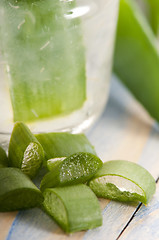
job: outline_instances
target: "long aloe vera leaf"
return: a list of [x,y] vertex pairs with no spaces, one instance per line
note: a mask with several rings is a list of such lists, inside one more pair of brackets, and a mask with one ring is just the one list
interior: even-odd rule
[[32,178],[36,176],[41,166],[44,159],[44,151],[41,145],[25,124],[21,122],[16,122],[14,126],[10,140],[9,147],[9,151],[8,149],[9,155],[8,154],[9,160],[9,164],[10,166],[19,168],[26,174],[30,177]]
[[62,133],[56,132],[52,133],[48,133],[36,134],[35,136],[41,144],[45,152],[46,158],[47,159],[63,157],[67,157],[75,153],[80,152],[88,152],[96,155],[95,149],[84,134],[73,134],[65,132],[60,132]]
[[102,219],[101,212],[98,200],[95,195],[88,186],[84,185],[85,184],[80,184],[80,185],[64,187],[60,188],[54,188],[46,189],[44,193],[44,200],[43,205],[45,210],[60,226],[63,230],[69,233],[78,231],[83,230],[91,229],[102,225]]
[[121,0],[120,3],[119,17],[117,31],[116,43],[114,59],[114,72],[119,78],[128,88],[136,98],[145,108],[149,112],[151,116],[159,121],[159,81],[159,55],[156,46],[156,39],[152,31],[135,2],[130,0]]
[[0,146],[0,168],[3,167],[7,167],[8,165],[8,158],[4,149]]
[[43,197],[40,191],[33,183],[20,169],[16,168],[1,168],[0,171],[0,211],[11,211],[29,208],[40,206],[43,200]]
[[44,176],[41,182],[40,188],[43,192],[45,188],[49,188],[68,185],[72,185],[81,183],[85,183],[93,177],[101,167],[102,167],[103,163],[98,157],[90,153],[76,153],[72,155],[63,160],[59,165],[57,165],[49,172]]
[[159,1],[157,0],[147,0],[149,4],[149,17],[150,23],[155,34],[156,35],[158,36],[159,34]]
[[81,107],[86,99],[85,56],[82,36],[81,23],[79,18],[67,19],[67,14],[71,14],[71,9],[75,7],[75,1],[43,0],[38,1],[34,0],[21,1],[11,0],[10,1],[0,0],[0,6],[1,10],[0,17],[0,39],[4,56],[8,66],[9,76],[9,81],[11,100],[13,108],[14,121],[33,121],[39,119],[48,118],[60,115],[64,115]]

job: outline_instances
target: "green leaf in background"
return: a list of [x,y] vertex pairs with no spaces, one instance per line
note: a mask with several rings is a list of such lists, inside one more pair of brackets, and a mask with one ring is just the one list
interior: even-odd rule
[[145,107],[152,117],[159,121],[159,55],[156,46],[156,39],[152,31],[139,8],[133,0],[121,0],[120,3],[119,17],[117,29],[116,42],[114,58],[114,72],[119,78],[128,88],[140,103]]
[[9,0],[11,1],[1,0],[0,5],[1,12],[0,15],[0,40],[5,60],[7,63],[9,71],[9,86],[14,117],[14,121],[20,121],[27,122],[34,121],[38,119],[49,118],[69,113],[80,108],[86,99],[86,87],[85,64],[85,52],[83,42],[81,24],[80,18],[67,19],[66,15],[71,13],[71,9],[75,7],[75,1],[43,0],[38,1],[36,0],[23,1]]
[[3,167],[7,167],[8,165],[8,158],[4,149],[0,146],[0,168]]
[[40,206],[43,200],[43,197],[41,192],[40,191],[33,183],[20,169],[16,168],[1,168],[0,171],[0,211],[13,211],[22,209],[26,209],[34,207]]
[[83,184],[79,184],[79,185],[63,187],[59,188],[49,188],[44,191],[44,201],[43,205],[45,210],[61,227],[65,231],[69,233],[84,230],[91,229],[102,225],[102,217],[100,207],[98,200],[95,195],[88,186]]
[[157,35],[155,36],[159,36],[159,0],[147,0],[149,4],[150,8],[149,6],[149,17],[150,23],[154,32]]

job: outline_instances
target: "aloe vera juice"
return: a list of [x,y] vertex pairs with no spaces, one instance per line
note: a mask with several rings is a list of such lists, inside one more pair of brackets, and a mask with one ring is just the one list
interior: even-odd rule
[[101,113],[104,107],[108,94],[114,38],[117,16],[118,4],[118,0],[97,1],[89,0],[84,1],[80,0],[73,1],[47,0],[27,0],[23,1],[19,0],[1,0],[0,5],[0,42],[1,46],[0,73],[0,132],[10,133],[14,121],[22,121],[30,125],[32,130],[36,132],[49,131],[74,130],[78,132],[88,127]]

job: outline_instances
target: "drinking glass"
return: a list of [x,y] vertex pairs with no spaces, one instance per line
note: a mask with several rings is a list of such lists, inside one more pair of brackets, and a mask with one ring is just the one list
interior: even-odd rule
[[0,108],[0,131],[1,135],[11,133],[14,121],[24,121],[34,133],[41,132],[62,131],[81,132],[91,126],[98,118],[101,114],[104,108],[108,97],[116,26],[118,13],[118,0],[24,0],[1,0],[0,3]]

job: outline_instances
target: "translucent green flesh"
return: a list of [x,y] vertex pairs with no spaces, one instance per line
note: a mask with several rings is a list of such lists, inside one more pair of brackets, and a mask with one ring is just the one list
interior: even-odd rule
[[40,167],[41,167],[42,163],[43,150],[39,144],[37,143],[30,143],[27,147],[24,153],[24,156],[22,161],[21,170],[26,174],[32,178],[32,177],[36,176],[37,172],[38,172]]
[[64,185],[70,183],[68,184],[72,184],[83,183],[87,181],[101,168],[103,164],[101,160],[97,157],[96,156],[89,153],[76,153],[65,159],[60,166],[60,177],[59,175],[60,180],[60,184]]
[[64,207],[63,203],[59,197],[54,193],[50,191],[48,191],[45,195],[45,199],[43,203],[44,206],[46,211],[49,213],[60,226],[67,231],[68,223],[68,218],[65,207]]
[[25,124],[21,122],[16,122],[14,126],[10,140],[9,147],[9,164],[10,166],[19,168],[26,174],[32,178],[35,177],[41,166],[44,159],[44,151],[41,145]]
[[105,184],[103,180],[102,182],[102,177],[100,182],[100,180],[94,180],[90,183],[90,187],[98,197],[101,197],[114,200],[126,202],[139,201],[146,203],[146,199],[144,194],[143,191],[139,193],[134,191],[135,192],[131,192],[131,186],[130,189],[125,188],[125,186],[124,185],[121,189],[117,187],[117,186],[110,182],[106,182]]

